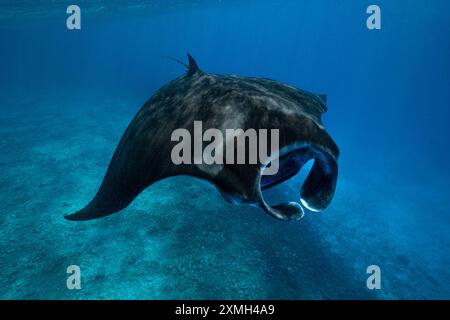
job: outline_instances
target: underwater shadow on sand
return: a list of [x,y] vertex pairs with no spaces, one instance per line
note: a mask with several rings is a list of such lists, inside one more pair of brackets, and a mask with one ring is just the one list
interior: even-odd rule
[[[314,215],[305,217],[302,221],[289,223],[278,221],[267,215],[260,209],[246,206],[234,206],[225,202],[215,188],[207,182],[188,177],[169,178],[159,184],[178,191],[169,213],[150,213],[149,223],[158,223],[152,228],[157,232],[158,224],[167,226],[171,222],[171,231],[164,235],[168,241],[164,250],[166,259],[173,273],[169,280],[165,284],[165,292],[175,298],[216,299],[308,299],[343,298],[373,299],[377,296],[368,293],[365,287],[365,277],[361,278],[362,282],[355,280],[346,262],[330,250],[321,238],[316,228],[321,226],[312,226]],[[159,193],[157,184],[151,187],[152,197]],[[160,211],[155,208],[149,208],[150,212],[154,210]]]

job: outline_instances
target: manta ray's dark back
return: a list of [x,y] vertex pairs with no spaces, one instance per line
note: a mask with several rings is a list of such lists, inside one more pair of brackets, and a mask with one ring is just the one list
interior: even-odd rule
[[[334,195],[338,173],[337,159],[340,151],[322,124],[321,115],[327,110],[325,97],[317,95],[268,79],[209,74],[201,71],[194,59],[188,54],[187,73],[163,86],[148,100],[133,119],[119,142],[97,194],[87,206],[75,213],[65,217],[70,220],[88,220],[110,215],[127,207],[145,188],[162,179],[178,175],[189,175],[208,180],[215,185],[226,199],[234,203],[256,205],[277,219],[286,220],[295,220],[303,217],[303,207],[313,211],[321,211],[328,206]],[[201,121],[204,129],[216,128],[223,131],[227,129],[279,129],[279,169],[276,175],[262,175],[268,164],[174,164],[170,153],[176,143],[170,139],[175,129],[184,128],[194,135],[194,121]],[[264,199],[262,190],[275,186],[297,174],[303,165],[311,159],[315,161],[299,192],[299,201],[270,206]]]

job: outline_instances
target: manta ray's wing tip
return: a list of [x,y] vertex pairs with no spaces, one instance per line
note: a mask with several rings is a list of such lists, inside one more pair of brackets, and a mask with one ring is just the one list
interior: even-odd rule
[[79,212],[75,212],[77,213],[69,214],[64,216],[64,219],[71,221],[80,221],[89,220],[93,218],[87,218],[83,216],[84,215],[79,213]]
[[65,214],[64,219],[71,221],[78,221],[80,220],[76,218],[75,214],[68,214],[70,215],[66,215]]
[[83,221],[90,220],[98,218],[102,216],[95,213],[95,211],[91,209],[88,204],[88,206],[74,213],[70,214],[64,216],[65,219],[71,221]]
[[75,221],[81,221],[92,220],[107,216],[117,212],[123,209],[128,205],[129,201],[113,206],[109,203],[99,202],[97,198],[94,198],[87,206],[80,210],[74,213],[63,216],[66,220]]

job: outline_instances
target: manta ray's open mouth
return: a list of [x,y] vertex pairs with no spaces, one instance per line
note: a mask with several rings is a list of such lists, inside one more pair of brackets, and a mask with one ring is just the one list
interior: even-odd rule
[[[284,220],[296,220],[301,218],[304,213],[302,206],[311,211],[318,212],[326,208],[332,200],[336,185],[338,169],[335,157],[334,157],[327,152],[311,146],[304,146],[284,153],[280,153],[279,160],[279,169],[276,175],[261,175],[260,183],[261,197],[264,207],[270,214],[279,219]],[[291,202],[270,206],[264,198],[262,191],[266,190],[279,184],[297,175],[303,166],[311,159],[315,160],[310,171],[301,187],[299,201]]]

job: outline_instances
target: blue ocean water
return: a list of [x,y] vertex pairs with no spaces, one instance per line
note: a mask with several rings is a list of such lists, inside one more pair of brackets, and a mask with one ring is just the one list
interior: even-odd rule
[[[450,299],[449,133],[450,69],[450,2],[443,0],[421,1],[306,1],[217,0],[175,1],[77,1],[82,13],[82,30],[66,29],[66,7],[71,1],[0,1],[0,253],[0,298],[5,299],[248,299]],[[331,206],[321,213],[308,212],[301,221],[290,223],[277,221],[256,208],[230,205],[209,183],[188,177],[169,178],[150,187],[122,212],[102,219],[79,223],[63,220],[64,215],[81,209],[95,194],[120,137],[139,108],[161,85],[185,72],[182,66],[160,57],[167,54],[184,60],[186,51],[191,53],[205,72],[272,78],[309,91],[328,94],[328,112],[322,117],[326,127],[341,149],[337,190]],[[271,191],[278,197],[297,198],[302,174]],[[376,3],[382,10],[382,30],[367,30],[367,6]],[[79,264],[82,274],[82,290],[68,290],[66,267]],[[381,290],[368,290],[366,268],[377,264],[381,270]]]

